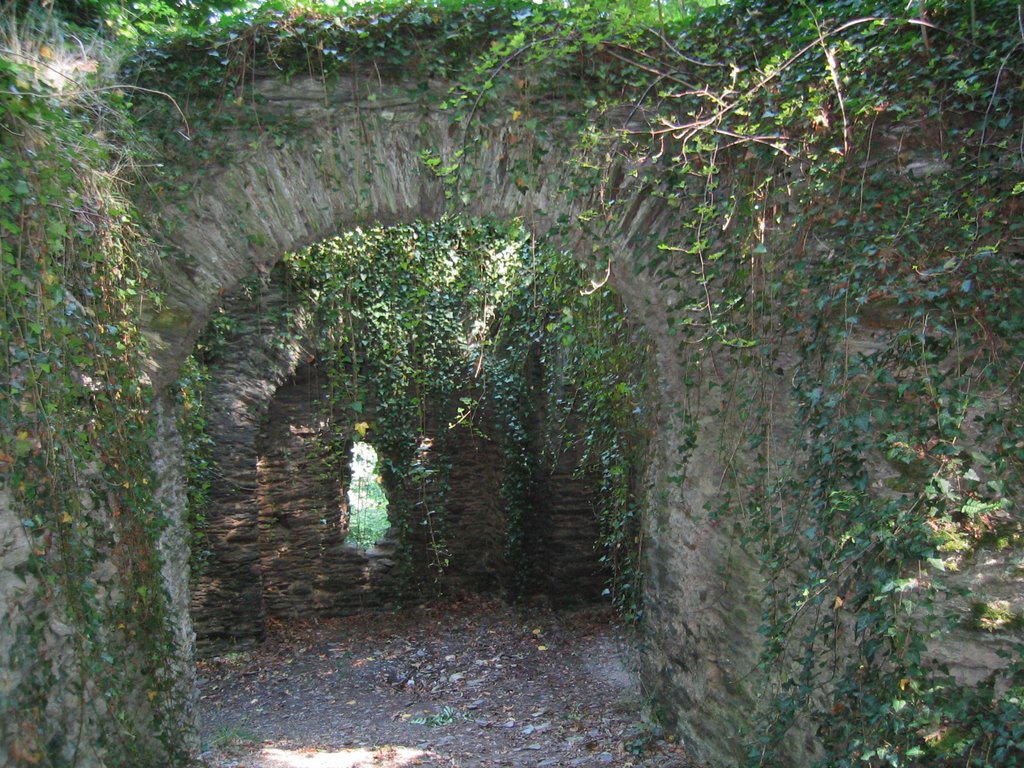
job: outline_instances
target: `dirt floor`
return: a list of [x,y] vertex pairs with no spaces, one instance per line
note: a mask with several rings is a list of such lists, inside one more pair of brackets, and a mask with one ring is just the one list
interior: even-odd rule
[[696,765],[659,727],[641,718],[643,698],[630,667],[629,633],[615,626],[609,613],[597,610],[562,612],[511,609],[494,603],[466,603],[441,609],[427,607],[390,614],[368,614],[329,622],[276,624],[258,650],[209,659],[199,665],[204,762],[211,768],[397,768],[401,766],[443,766],[455,768],[636,766],[646,768],[690,768]]

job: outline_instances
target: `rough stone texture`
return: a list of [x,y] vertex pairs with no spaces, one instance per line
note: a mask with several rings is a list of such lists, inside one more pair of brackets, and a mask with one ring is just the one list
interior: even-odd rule
[[10,765],[15,761],[10,752],[13,736],[10,730],[17,720],[17,706],[16,693],[29,671],[25,658],[16,660],[15,650],[21,640],[20,633],[33,616],[25,609],[25,605],[36,592],[37,581],[25,572],[30,556],[30,544],[7,488],[0,486],[0,657],[4,662],[0,667],[0,721],[5,724],[0,733],[0,765]]
[[[772,446],[782,447],[793,422],[786,381],[772,373],[744,380],[729,350],[683,348],[668,332],[667,316],[678,286],[637,270],[678,217],[656,193],[659,169],[654,159],[636,167],[617,166],[592,190],[571,190],[565,149],[574,145],[571,137],[552,137],[536,155],[537,137],[526,140],[506,116],[479,128],[472,159],[483,178],[467,206],[470,213],[522,218],[541,236],[559,219],[571,223],[570,245],[583,260],[598,248],[614,256],[609,278],[654,338],[657,373],[656,434],[652,436],[646,536],[646,629],[649,641],[642,660],[648,686],[697,754],[716,766],[737,763],[762,680],[756,669],[761,586],[755,565],[738,547],[740,518],[712,519],[726,470],[739,466],[737,437],[748,428],[732,405],[737,387],[771,404]],[[252,85],[267,101],[258,109],[301,119],[308,127],[277,142],[271,134],[223,136],[232,158],[222,166],[193,173],[184,199],[151,203],[153,230],[171,250],[162,267],[168,290],[167,306],[151,316],[147,329],[153,344],[152,377],[159,387],[167,385],[221,298],[254,269],[265,269],[284,253],[362,222],[393,223],[437,216],[445,207],[442,184],[419,164],[419,149],[428,148],[449,159],[462,138],[435,109],[446,88],[432,83],[418,101],[375,80],[341,80],[326,90],[318,80],[296,78],[286,83],[264,79]],[[229,513],[216,535],[241,542],[244,557],[227,565],[198,596],[199,606],[259,606],[258,569],[259,558],[254,499],[256,422],[285,374],[274,373],[249,392],[222,387],[218,409],[233,416],[221,425],[227,438],[220,456],[239,465],[228,470],[218,500]],[[955,657],[982,662],[996,639],[975,632]],[[577,221],[577,214],[612,199],[617,204],[607,220]],[[522,161],[539,185],[520,190],[508,170]],[[693,431],[694,448],[680,469],[679,438]],[[990,591],[1016,588],[1001,565]],[[795,764],[815,748],[812,742],[791,745]],[[268,359],[262,367],[281,372],[289,370]],[[985,661],[969,674],[977,678],[990,668]],[[473,578],[489,578],[493,569],[483,568]],[[982,579],[984,564],[970,567]],[[260,624],[246,618],[256,636]],[[247,583],[227,583],[241,574]],[[549,115],[561,107],[547,104]]]
[[593,475],[578,476],[572,469],[543,469],[533,501],[535,525],[531,526],[527,540],[527,550],[536,585],[533,591],[549,598],[554,605],[562,605],[597,600],[607,586],[611,575],[610,570],[599,561],[603,553],[597,548],[600,532],[596,508],[596,497],[600,487],[600,477]]
[[[32,541],[7,489],[0,485],[0,766],[73,765],[79,768],[101,768],[120,756],[110,755],[110,733],[132,734],[134,754],[162,763],[175,760],[159,740],[158,722],[163,716],[180,725],[184,742],[195,740],[197,724],[190,704],[193,693],[193,669],[187,609],[182,611],[182,579],[187,579],[187,563],[170,557],[163,573],[178,591],[168,620],[179,633],[173,659],[141,659],[135,646],[124,637],[122,597],[128,585],[117,558],[137,542],[121,540],[115,513],[91,494],[87,483],[99,481],[96,467],[83,467],[81,505],[77,512],[90,521],[88,532],[91,557],[81,577],[99,621],[87,638],[74,624],[69,585],[61,578],[45,582],[35,575],[49,567],[51,573],[60,573],[60,563],[30,564],[34,545],[36,557],[57,559],[60,555]],[[165,675],[174,679],[172,690],[158,702],[151,702],[146,691]],[[186,530],[173,518],[161,548],[162,555],[174,548],[171,539],[182,537]],[[119,697],[108,701],[100,676],[104,672],[116,681]],[[118,721],[118,716],[131,715],[124,724]]]
[[195,703],[195,670],[194,657],[195,637],[190,610],[190,532],[186,518],[187,504],[184,479],[185,473],[182,439],[177,429],[178,408],[168,396],[155,401],[153,415],[157,434],[152,445],[153,463],[156,476],[155,500],[166,516],[167,521],[158,543],[162,562],[161,573],[168,597],[168,604],[176,656],[170,660],[169,672],[174,682],[174,693],[167,705],[175,709],[174,716],[187,728],[182,738],[189,739],[188,750],[198,750],[198,724]]
[[[473,428],[449,429],[450,419],[439,418],[426,426],[425,434],[432,444],[425,462],[430,468],[450,467],[439,491],[424,490],[417,486],[395,489],[393,494],[406,494],[414,511],[411,529],[411,542],[415,560],[413,567],[424,589],[439,588],[448,593],[497,594],[509,599],[542,598],[558,605],[599,601],[610,574],[600,561],[596,498],[600,488],[600,478],[592,474],[575,475],[577,452],[564,453],[554,467],[544,459],[537,462],[530,477],[526,477],[525,519],[518,524],[510,518],[504,485],[509,467],[495,417],[484,408],[476,416]],[[540,432],[544,403],[536,402],[530,429]],[[522,548],[513,548],[511,539],[522,530]],[[433,545],[448,565],[439,569]],[[455,413],[450,403],[437,409],[443,414]]]
[[[423,428],[429,448],[422,461],[449,468],[439,488],[426,488],[411,480],[388,488],[389,498],[404,500],[410,510],[406,569],[419,581],[399,584],[395,539],[389,536],[367,551],[346,543],[348,464],[340,459],[351,450],[352,436],[326,422],[327,380],[307,342],[296,342],[283,310],[288,296],[274,279],[263,281],[257,295],[231,297],[223,317],[232,334],[210,364],[211,382],[208,388],[209,434],[214,443],[218,476],[212,490],[206,530],[207,561],[199,577],[193,601],[201,650],[221,649],[259,639],[266,619],[345,615],[393,604],[401,590],[442,588],[450,594],[487,593],[515,596],[521,589],[567,602],[599,599],[608,574],[598,561],[595,498],[600,478],[573,475],[580,451],[562,453],[556,466],[539,465],[532,483],[537,489],[522,570],[535,576],[519,582],[508,544],[509,526],[502,486],[505,478],[505,448],[483,434],[497,430],[484,413],[476,429],[449,427],[458,395],[449,402],[428,404],[429,417]],[[361,418],[375,422],[374,394],[370,392]],[[535,430],[540,431],[543,408],[537,408]]]
[[[512,590],[513,568],[507,557],[506,535],[508,523],[501,487],[504,476],[504,458],[501,446],[496,442],[476,433],[471,429],[457,429],[446,435],[443,427],[432,431],[435,437],[448,438],[435,441],[435,447],[443,453],[443,458],[451,464],[449,487],[444,499],[443,529],[437,532],[451,561],[444,579],[449,589],[463,589],[471,591],[509,594]],[[419,525],[424,534],[429,530],[429,525]],[[424,555],[430,556],[424,547]]]
[[[933,644],[929,651],[937,661],[947,664],[955,676],[964,683],[975,684],[987,678],[993,670],[1004,666],[1006,658],[1012,658],[1024,636],[1020,623],[1024,616],[1024,553],[1019,549],[1006,548],[1002,549],[981,549],[964,562],[947,580],[951,603],[964,619],[960,626],[950,631],[940,644]],[[975,625],[974,609],[984,604],[994,604],[1017,618],[1016,627],[981,627]]]
[[[602,248],[615,256],[609,277],[653,335],[660,396],[658,435],[653,436],[647,559],[650,651],[643,657],[651,692],[660,697],[698,755],[723,765],[738,757],[737,727],[748,714],[755,685],[757,591],[753,565],[738,552],[734,531],[712,526],[706,508],[714,502],[722,469],[717,452],[729,428],[710,416],[704,417],[685,483],[671,480],[678,457],[673,437],[685,427],[674,403],[709,414],[715,394],[686,389],[680,377],[684,365],[701,365],[701,361],[684,360],[675,340],[666,336],[666,297],[658,286],[633,273],[676,217],[652,191],[657,185],[657,166],[617,167],[600,187],[582,196],[569,185],[570,168],[561,147],[572,147],[572,138],[554,139],[535,154],[537,139],[521,140],[521,127],[497,121],[483,128],[472,158],[483,180],[467,205],[467,213],[523,218],[537,237],[546,234],[557,220],[576,222],[576,214],[611,198],[619,201],[619,215],[597,227],[573,228],[570,236],[581,259]],[[374,101],[353,102],[353,94],[365,94],[374,85],[342,79],[326,92],[319,81],[297,78],[287,83],[260,80],[254,85],[267,99],[265,110],[303,118],[311,128],[282,142],[239,134],[231,164],[193,174],[185,199],[151,203],[153,228],[172,252],[162,265],[167,292],[166,306],[148,324],[153,353],[152,377],[159,387],[167,384],[222,297],[255,269],[266,270],[283,254],[365,221],[385,224],[435,217],[445,208],[444,188],[418,160],[423,147],[450,158],[462,136],[429,103],[446,92],[443,84],[433,84],[421,104],[382,88]],[[230,513],[215,535],[243,541],[244,561],[225,564],[197,594],[197,631],[203,635],[203,616],[226,604],[249,614],[260,604],[254,568],[258,560],[252,501],[222,497]],[[227,460],[253,467],[256,415],[245,410],[258,400],[269,402],[270,381],[265,380],[253,397],[241,398],[229,384],[220,396],[227,413],[235,401],[237,426],[219,452]],[[226,615],[215,620],[222,630],[248,628],[258,637],[260,621]],[[521,161],[539,185],[521,190],[508,171]],[[253,476],[239,470],[232,487],[253,487]]]
[[208,387],[209,429],[215,440],[212,460],[218,471],[211,488],[205,535],[210,554],[193,593],[192,608],[200,644],[227,641],[242,645],[257,640],[264,631],[265,612],[261,582],[261,559],[257,495],[257,441],[260,427],[274,392],[295,367],[303,351],[292,335],[281,335],[278,324],[267,319],[282,311],[287,302],[279,285],[263,281],[253,302],[239,296],[231,308],[234,325],[218,361],[219,374]]
[[[272,79],[256,81],[260,114],[269,121],[280,115],[305,124],[304,131],[281,136],[226,132],[221,138],[233,147],[231,164],[204,168],[180,182],[190,191],[181,199],[139,200],[151,217],[153,230],[168,247],[167,257],[159,265],[167,292],[164,306],[151,312],[147,330],[153,349],[152,377],[157,388],[172,382],[181,361],[223,297],[256,268],[266,270],[282,255],[362,223],[394,224],[438,217],[447,207],[443,185],[421,161],[420,151],[428,148],[450,158],[460,146],[461,132],[451,132],[446,116],[436,110],[446,91],[446,84],[435,83],[415,102],[400,88],[340,77],[327,91],[319,80],[298,77],[285,83]],[[540,167],[533,157],[534,142],[520,140],[511,126],[494,125],[471,156],[487,180],[468,203],[468,212],[505,218],[522,217],[534,233],[544,234],[561,214],[571,214],[569,172],[560,153],[549,153]],[[506,173],[517,159],[534,168],[539,187],[521,190]],[[354,101],[353,94],[375,99]],[[582,211],[584,200],[573,204]]]
[[345,542],[347,466],[332,467],[325,459],[321,441],[327,439],[322,409],[326,396],[325,378],[311,365],[301,364],[289,380],[276,391],[259,438],[257,467],[259,523],[263,603],[268,617],[275,618],[346,615],[391,604],[397,595],[389,543],[365,551]]
[[[559,424],[548,421],[555,409],[547,397],[572,398],[572,393],[556,388],[533,405],[533,417],[528,425],[533,455],[540,458],[533,477],[533,491],[529,500],[530,516],[524,526],[527,573],[532,583],[529,592],[547,597],[553,605],[567,605],[601,599],[612,578],[610,565],[600,560],[606,553],[600,546],[599,496],[602,492],[602,476],[599,468],[587,463],[583,440],[571,445],[560,444],[560,432],[579,435],[584,427],[575,413],[560,415]],[[534,355],[528,366],[534,378],[532,392],[546,393],[545,378],[558,380],[558,371],[545,372],[543,364]],[[643,497],[642,489],[634,489],[639,497]]]
[[[647,496],[649,500],[645,536],[645,614],[643,627],[648,651],[640,658],[643,677],[655,697],[666,704],[665,713],[684,742],[713,765],[731,765],[742,760],[740,734],[748,730],[761,680],[756,670],[761,585],[755,564],[739,545],[740,523],[712,519],[730,457],[746,433],[738,413],[729,407],[728,354],[719,349],[716,358],[691,346],[684,350],[667,334],[666,302],[641,286],[623,281],[627,303],[642,314],[655,345],[661,397],[654,421],[660,426],[652,441]],[[688,454],[681,451],[691,430],[695,436]]]

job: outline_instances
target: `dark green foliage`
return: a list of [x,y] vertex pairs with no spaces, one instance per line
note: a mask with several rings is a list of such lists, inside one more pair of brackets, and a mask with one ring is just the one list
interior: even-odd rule
[[[438,223],[351,232],[285,258],[297,299],[315,315],[320,335],[317,344],[331,381],[330,420],[342,439],[356,428],[379,449],[392,522],[408,540],[410,520],[423,521],[436,570],[446,568],[444,495],[450,468],[434,457],[452,430],[474,430],[503,447],[507,553],[521,592],[529,583],[524,538],[530,525],[544,525],[533,513],[534,478],[543,451],[552,467],[560,452],[582,447],[579,472],[599,472],[604,479],[600,513],[604,529],[601,543],[615,572],[615,601],[631,615],[638,611],[639,504],[636,495],[643,450],[639,388],[643,379],[644,346],[633,337],[619,301],[608,289],[580,293],[588,284],[570,256],[534,247],[519,228],[446,219]],[[548,424],[537,434],[537,409],[549,408]]]
[[207,25],[211,19],[237,6],[236,0],[52,0],[41,2],[37,0],[13,0],[11,11],[20,16],[40,10],[53,14],[69,25],[88,29],[112,39],[119,39],[133,43],[156,34],[184,28],[198,28]]
[[[489,377],[490,396],[516,446],[515,464],[523,468],[521,475],[511,474],[506,482],[506,504],[528,520],[531,489],[525,485],[531,467],[539,461],[554,467],[564,452],[578,452],[577,473],[601,478],[596,512],[600,519],[602,560],[613,574],[607,592],[623,616],[635,621],[642,613],[640,554],[642,550],[643,510],[641,484],[645,478],[650,420],[648,381],[648,340],[623,306],[617,294],[606,286],[596,287],[568,254],[540,254],[506,302],[499,343],[502,355]],[[535,407],[539,397],[549,407],[543,435],[531,435],[526,428],[531,404]],[[531,361],[542,366],[542,376],[529,376]]]
[[[485,252],[474,252],[474,243],[482,249],[489,235],[484,230],[445,222],[386,230],[354,231],[285,258],[286,265],[299,302],[307,304],[320,329],[317,344],[330,381],[329,421],[341,440],[359,424],[380,453],[382,477],[389,496],[389,517],[406,542],[412,519],[427,521],[434,564],[439,570],[447,566],[442,510],[432,508],[439,504],[450,468],[432,463],[428,440],[435,440],[432,409],[445,408],[465,379],[464,369],[470,365],[467,324],[486,317],[485,307],[493,303],[492,292],[502,287],[487,282]],[[377,417],[372,423],[366,421],[371,402]],[[408,505],[421,502],[431,508],[414,510]],[[408,490],[410,485],[420,488],[415,494]]]
[[[768,589],[763,622],[766,709],[750,735],[752,764],[777,764],[781,742],[800,724],[824,738],[824,765],[1013,766],[1022,764],[1020,649],[1008,660],[1003,680],[965,686],[928,658],[927,645],[971,617],[949,614],[942,573],[980,548],[1019,540],[1024,434],[1019,372],[1023,363],[1020,148],[1022,56],[1018,6],[1004,0],[910,4],[895,0],[800,3],[741,0],[692,16],[624,15],[612,4],[373,8],[342,17],[268,7],[144,49],[130,67],[179,93],[203,96],[219,108],[198,117],[191,129],[212,142],[220,119],[244,126],[251,74],[277,66],[282,75],[332,76],[375,65],[381,72],[456,78],[447,104],[466,139],[461,164],[442,169],[451,180],[473,181],[474,130],[512,107],[529,131],[544,132],[545,99],[577,104],[579,190],[592,190],[609,178],[614,161],[659,157],[657,193],[679,210],[679,224],[635,271],[676,293],[667,331],[729,375],[772,372],[790,388],[799,426],[780,465],[768,454],[773,414],[761,389],[742,389],[737,401],[760,472],[736,460],[727,473],[720,518],[747,520],[746,545],[760,561]],[[635,488],[643,433],[620,417],[644,402],[644,383],[630,373],[628,357],[602,347],[604,327],[627,332],[619,314],[605,322],[611,304],[577,306],[578,283],[556,277],[558,260],[533,266],[538,293],[517,292],[504,322],[488,327],[488,386],[463,396],[457,389],[472,354],[451,341],[465,338],[464,310],[480,311],[485,282],[465,265],[453,268],[453,290],[437,315],[423,316],[434,298],[402,280],[395,249],[378,253],[383,269],[328,272],[331,245],[294,263],[305,295],[325,297],[325,349],[336,350],[338,404],[357,420],[363,381],[379,380],[392,411],[375,426],[399,476],[433,470],[414,461],[422,395],[453,395],[456,420],[470,424],[481,400],[499,414],[520,473],[509,474],[505,501],[525,514],[531,451],[521,409],[532,380],[522,372],[531,354],[567,353],[562,398],[606,419],[571,428],[608,479],[607,552],[629,574],[637,548]],[[6,131],[0,186],[7,232],[32,246],[3,247],[10,378],[35,405],[28,410],[0,401],[12,430],[3,451],[17,471],[41,472],[70,455],[135,456],[135,416],[118,416],[114,454],[92,448],[89,409],[117,413],[138,398],[121,368],[95,370],[105,401],[64,373],[82,343],[123,354],[116,365],[132,363],[137,338],[120,295],[105,325],[53,295],[52,267],[23,255],[38,252],[65,270],[62,247],[88,235],[73,216],[51,220],[45,204],[75,188],[66,155],[51,159],[52,142],[43,141],[44,174]],[[0,60],[5,125],[39,124],[57,142],[65,129],[88,144],[85,115],[20,94],[18,66]],[[133,287],[130,268],[115,287],[68,269],[68,280],[90,299]],[[38,529],[59,529],[46,482],[24,487],[26,509],[39,498]],[[70,415],[55,439],[42,437],[54,414],[42,402],[60,402]],[[607,199],[584,220],[616,221],[620,203]],[[626,608],[635,608],[635,581],[620,581],[614,591]],[[540,183],[525,165],[517,171],[523,189]],[[378,352],[382,355],[353,377],[352,363]],[[116,347],[122,329],[131,340],[129,355]],[[513,516],[510,552],[522,546]],[[423,264],[444,266],[438,249]],[[423,334],[411,350],[406,330]],[[490,354],[502,337],[504,356]]]
[[[190,577],[193,582],[200,574],[207,555],[205,538],[206,516],[210,500],[210,492],[216,477],[216,468],[213,456],[213,443],[207,431],[206,389],[210,379],[208,366],[199,360],[200,355],[194,354],[187,359],[179,372],[178,385],[178,402],[181,409],[178,426],[183,443],[187,499],[190,548]],[[208,331],[207,338],[216,336]]]
[[[1021,299],[1018,234],[1022,57],[1016,5],[1008,2],[907,4],[851,0],[827,5],[744,1],[719,7],[666,31],[616,25],[599,12],[537,14],[490,52],[454,92],[460,120],[470,125],[485,108],[501,109],[506,93],[498,79],[513,80],[528,64],[562,80],[573,66],[585,83],[592,116],[626,102],[646,126],[602,133],[591,125],[581,128],[581,154],[600,169],[584,168],[580,184],[601,183],[601,155],[663,156],[661,193],[681,211],[680,224],[637,269],[678,296],[668,323],[685,349],[703,349],[717,364],[726,350],[736,373],[776,370],[792,384],[800,428],[781,464],[766,451],[774,417],[759,387],[741,391],[737,405],[751,430],[749,449],[761,452],[762,472],[733,468],[734,485],[718,515],[731,519],[752,508],[746,546],[760,558],[769,588],[764,613],[763,669],[773,683],[750,757],[753,764],[784,764],[782,744],[797,723],[823,736],[827,765],[1019,765],[1024,747],[1008,724],[1021,719],[1019,668],[1009,663],[1003,676],[1010,695],[997,702],[991,686],[965,687],[928,659],[927,646],[965,618],[951,611],[942,573],[981,546],[1019,540],[1022,457],[1020,437]],[[883,489],[886,461],[896,477]],[[796,361],[793,370],[777,369],[780,360]],[[607,56],[620,62],[606,78]],[[537,90],[559,93],[541,78]],[[614,220],[613,204],[600,214]],[[479,173],[466,161],[462,173]]]
[[340,9],[302,9],[287,5],[266,4],[253,10],[226,16],[217,23],[183,31],[166,40],[154,40],[134,56],[131,71],[146,75],[147,82],[164,82],[187,87],[199,92],[245,96],[242,90],[254,72],[272,68],[287,78],[301,73],[319,77],[350,73],[354,67],[372,66],[385,77],[416,72],[423,78],[442,77],[463,66],[513,26],[514,15],[527,4],[517,2],[503,5],[465,3],[441,7],[421,5],[363,5]]
[[[134,229],[133,214],[109,169],[128,157],[102,140],[104,128],[129,126],[117,96],[57,91],[29,64],[45,54],[39,39],[18,41],[31,56],[0,59],[0,377],[0,488],[12,499],[30,548],[28,564],[17,576],[28,584],[14,613],[19,638],[9,667],[27,673],[17,689],[4,696],[0,721],[10,754],[23,765],[70,766],[76,749],[75,734],[64,732],[72,706],[84,720],[92,710],[100,723],[97,748],[112,767],[181,758],[183,747],[173,738],[174,718],[167,692],[174,686],[165,664],[172,647],[156,546],[164,518],[153,497],[154,478],[151,456],[150,394],[142,382],[145,347],[140,328],[140,303],[155,299],[141,257],[145,245]],[[136,717],[141,706],[151,707],[148,718]],[[54,627],[67,630],[67,639],[54,635]]]

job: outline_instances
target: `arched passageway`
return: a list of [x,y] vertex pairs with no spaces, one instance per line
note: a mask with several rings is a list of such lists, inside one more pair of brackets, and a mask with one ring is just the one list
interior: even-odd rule
[[[193,611],[200,648],[240,647],[262,637],[266,623],[282,619],[335,617],[438,595],[483,595],[564,605],[614,600],[626,613],[637,613],[638,558],[650,412],[641,404],[649,388],[646,338],[608,287],[597,292],[569,256],[540,247],[515,227],[453,220],[350,233],[289,257],[272,275],[247,280],[244,289],[226,299],[189,362],[206,384],[198,420],[211,451],[203,460],[211,495],[202,513],[203,563],[193,591]],[[353,458],[361,448],[371,449],[378,478],[383,527],[368,539],[355,528]]]
[[[469,6],[342,19],[274,10],[142,51],[121,74],[138,77],[130,106],[115,87],[53,89],[57,49],[78,72],[87,47],[52,41],[3,64],[3,277],[7,316],[5,441],[0,464],[0,763],[183,764],[189,760],[194,649],[189,609],[188,431],[173,389],[199,336],[249,276],[268,287],[286,254],[359,226],[429,220],[459,212],[517,219],[596,268],[592,289],[613,285],[650,337],[655,382],[641,404],[653,417],[643,484],[644,676],[669,725],[712,764],[859,760],[958,765],[1019,753],[1021,615],[1022,370],[1019,123],[1022,91],[1013,87],[1019,8],[1007,0],[967,15],[955,3],[921,4],[922,20],[895,0],[882,20],[876,4],[721,4],[673,31],[621,27],[571,8]],[[324,557],[344,548],[341,525],[279,526],[289,501],[274,484],[291,466],[291,445],[314,466],[322,457],[305,450],[321,427],[304,394],[317,391],[319,359],[301,344],[267,345],[259,310],[231,367],[257,366],[260,374],[211,394],[225,415],[219,444],[237,466],[209,491],[235,521],[221,532],[239,555],[207,573],[212,604],[234,611],[217,630],[227,639],[247,622],[256,636],[268,610],[295,611],[287,591],[329,609],[341,581],[291,577],[295,540]],[[114,166],[144,142],[150,155],[126,206]],[[304,475],[306,499],[340,496],[345,462],[337,482]],[[392,460],[438,444],[418,434],[399,451],[382,441]],[[263,307],[289,302],[268,292]]]
[[[476,172],[459,190],[460,210],[470,214],[521,220],[536,238],[558,230],[561,243],[585,261],[593,256],[607,265],[608,279],[649,332],[654,345],[656,429],[650,441],[645,554],[648,650],[643,660],[652,692],[665,700],[670,717],[710,757],[737,749],[720,723],[740,721],[750,705],[756,630],[752,569],[727,530],[711,524],[704,509],[715,492],[721,437],[734,429],[727,416],[693,417],[693,395],[680,380],[681,352],[699,356],[685,364],[700,372],[699,349],[682,350],[666,331],[669,300],[656,283],[636,278],[637,268],[674,222],[674,213],[658,195],[658,165],[619,165],[592,190],[575,189],[571,158],[562,153],[573,142],[558,139],[556,115],[553,132],[524,140],[522,127],[508,118],[483,125],[471,159]],[[154,350],[152,376],[158,387],[167,387],[213,312],[247,274],[269,273],[281,256],[362,223],[393,224],[437,217],[446,207],[446,185],[421,160],[424,149],[450,159],[463,138],[436,107],[443,99],[444,84],[431,84],[411,100],[405,83],[343,77],[329,85],[310,78],[256,80],[252,105],[268,123],[286,114],[296,124],[286,136],[255,136],[242,129],[219,136],[221,158],[217,165],[189,171],[186,163],[175,191],[157,199],[139,201],[153,217],[154,229],[163,233],[168,253],[161,266],[168,297],[147,326]],[[236,414],[249,434],[230,445],[233,457],[255,467],[257,431],[252,404],[267,401],[294,371],[292,364],[258,359],[258,343],[245,350],[260,370],[273,373],[255,391],[229,386],[223,412]],[[248,564],[259,561],[255,515],[231,533],[252,543]],[[260,602],[257,592],[215,598],[245,611]],[[680,484],[677,456],[696,431],[684,483]],[[701,413],[713,413],[713,401],[728,396],[720,389],[701,392]],[[615,216],[596,218],[589,213],[608,199],[616,200]],[[515,168],[528,168],[534,183],[523,186]],[[234,573],[252,566],[234,563]]]

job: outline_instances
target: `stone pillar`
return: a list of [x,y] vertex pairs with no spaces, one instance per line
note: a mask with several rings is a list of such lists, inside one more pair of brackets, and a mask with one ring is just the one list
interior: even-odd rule
[[170,393],[165,391],[154,403],[153,415],[156,431],[151,450],[157,482],[154,496],[167,521],[158,542],[161,559],[161,574],[168,597],[168,614],[176,652],[169,665],[174,682],[173,706],[182,726],[181,732],[188,741],[188,750],[194,753],[198,751],[198,722],[195,704],[195,637],[190,610],[190,543],[183,447],[182,440],[177,428],[178,409]]

